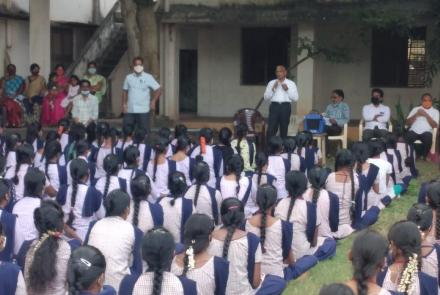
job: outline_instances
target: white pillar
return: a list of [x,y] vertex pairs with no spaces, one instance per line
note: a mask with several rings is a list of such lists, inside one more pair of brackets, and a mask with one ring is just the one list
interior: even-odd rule
[[41,74],[47,77],[51,70],[51,55],[50,51],[51,47],[50,18],[50,0],[33,0],[29,2],[29,12],[30,16],[29,23],[29,57],[31,63],[38,63],[40,66]]
[[179,71],[178,40],[178,28],[173,24],[166,24],[161,31],[162,32],[161,37],[163,41],[163,52],[160,53],[161,59],[161,78],[163,89],[163,93],[161,99],[161,113],[173,120],[179,120]]
[[[302,63],[297,67],[297,85],[299,93],[299,99],[297,105],[297,125],[301,124],[304,116],[311,111],[313,107],[314,95],[314,60],[310,58]],[[298,38],[306,38],[311,41],[315,41],[315,29],[313,24],[307,23],[299,23],[298,26]],[[298,56],[298,60],[302,59],[306,55],[304,53]]]

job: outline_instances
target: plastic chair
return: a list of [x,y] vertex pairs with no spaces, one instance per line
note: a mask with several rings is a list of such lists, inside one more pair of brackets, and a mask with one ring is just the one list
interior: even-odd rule
[[342,148],[345,149],[347,148],[348,144],[348,123],[345,123],[343,128],[343,132],[339,135],[335,136],[329,136],[326,138],[330,141],[341,141],[342,143]]
[[[361,119],[359,125],[359,141],[362,141],[363,134],[364,124],[365,123],[363,119]],[[388,124],[388,131],[391,132],[393,131],[393,126],[390,120],[387,124]]]
[[[430,151],[430,154],[435,155],[436,151],[436,146],[437,138],[438,128],[433,128],[432,133],[432,143]],[[423,143],[419,140],[417,140],[413,143],[416,144],[421,144]],[[405,126],[406,128],[408,127],[406,126]]]

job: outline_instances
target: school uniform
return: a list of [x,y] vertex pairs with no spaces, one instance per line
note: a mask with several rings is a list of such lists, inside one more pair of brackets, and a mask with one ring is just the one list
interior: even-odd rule
[[[148,231],[156,226],[162,226],[163,224],[164,215],[162,207],[158,204],[154,204],[147,201],[141,201],[139,204],[138,220],[138,224],[137,226],[145,235]],[[133,224],[133,217],[135,209],[134,208],[135,203],[131,199],[130,206],[130,212],[126,220]]]
[[276,187],[276,184],[277,180],[273,175],[266,173],[262,173],[260,181],[260,183],[258,183],[258,172],[253,172],[255,173],[249,174],[249,176],[252,184],[251,193],[249,200],[245,209],[245,214],[246,218],[248,218],[259,210],[257,203],[256,197],[257,195],[258,187],[264,184],[270,184]]
[[216,185],[216,179],[220,178],[223,174],[223,158],[221,153],[218,149],[214,149],[212,145],[206,145],[206,154],[201,154],[200,150],[200,146],[195,147],[191,153],[191,158],[195,158],[200,155],[203,159],[209,166],[210,170],[210,178],[208,182],[208,186],[215,187]]
[[268,164],[267,173],[274,176],[277,180],[274,185],[277,191],[277,198],[280,199],[287,197],[288,193],[285,187],[285,174],[291,170],[290,162],[282,157],[278,155],[273,155],[268,157]]
[[[54,190],[58,191],[61,186],[66,186],[67,184],[67,170],[66,166],[62,166],[56,163],[50,163],[47,167],[47,173],[45,165],[44,165],[39,169],[46,174],[46,178],[47,178],[49,182],[46,186],[52,186]],[[50,196],[46,196],[44,197],[48,197]]]
[[240,145],[238,148],[238,139],[236,139],[232,140],[231,145],[231,146],[234,150],[234,152],[238,154],[242,157],[244,165],[244,171],[253,171],[255,167],[255,159],[256,149],[255,144],[246,138],[245,138],[240,141]]
[[101,146],[97,149],[96,154],[95,163],[96,161],[96,166],[95,179],[98,179],[102,177],[106,176],[106,171],[104,170],[103,163],[105,157],[110,154],[115,154],[116,156],[116,148],[109,148]]
[[61,145],[62,150],[63,152],[68,145],[69,143],[69,134],[67,132],[63,132],[60,137],[60,140],[59,141]]
[[184,174],[188,186],[190,186],[192,183],[192,172],[196,164],[196,160],[189,157],[187,157],[180,161],[175,161],[176,165],[176,171],[178,171]]
[[[379,193],[382,197],[388,195],[391,199],[395,197],[394,190],[393,185],[394,187],[394,182],[392,178],[393,170],[392,165],[389,161],[388,156],[383,152],[379,158],[370,158],[366,161],[370,164],[373,164],[379,168],[378,177],[379,182],[378,183]],[[388,178],[388,183],[386,182]]]
[[[426,274],[432,277],[439,279],[440,255],[440,245],[436,243],[432,244],[434,245],[428,245],[422,244],[422,249],[426,248],[431,249],[426,255],[422,255],[422,266],[421,271]],[[440,287],[440,281],[438,281],[439,285]]]
[[43,150],[45,146],[45,142],[44,139],[40,138],[36,138],[32,144],[33,149],[35,153],[34,163],[34,167],[39,168],[43,165],[44,165],[45,160],[43,154]]
[[[300,171],[305,170],[301,168],[304,166],[304,158],[303,158],[298,155],[294,153],[291,153],[290,156],[290,171]],[[285,159],[289,160],[289,154],[287,153],[282,153],[281,156]]]
[[[221,194],[223,199],[232,198],[230,197],[238,198],[242,203],[245,209],[245,215],[250,215],[251,209],[251,204],[252,202],[250,196],[252,187],[252,183],[250,178],[242,175],[239,180],[237,184],[237,181],[233,180],[226,179],[224,175],[219,182],[218,188]],[[239,190],[237,194],[237,185],[239,186]]]
[[70,213],[72,212],[74,217],[73,222],[69,225],[73,228],[80,239],[84,240],[91,222],[103,218],[105,215],[105,211],[102,199],[102,194],[92,186],[88,186],[84,184],[78,184],[75,203],[75,204],[72,208],[71,203],[73,186],[61,188],[57,196],[57,201],[62,207],[64,214],[64,222],[68,222]]
[[15,176],[16,175],[17,175],[18,179],[18,183],[17,184],[13,183],[13,184],[15,188],[15,202],[18,201],[23,198],[25,189],[24,186],[24,178],[28,170],[31,166],[32,165],[26,164],[21,164],[19,169],[16,174],[15,171],[16,168],[15,165],[6,170],[5,179],[8,179],[12,181]]
[[119,286],[122,280],[126,275],[142,273],[142,261],[140,251],[142,237],[142,233],[139,229],[135,227],[129,222],[117,216],[113,216],[104,218],[91,224],[85,240],[85,244],[93,246],[99,249],[105,257],[107,265],[105,275],[105,284],[112,286],[115,290],[119,290]]
[[146,172],[147,167],[150,160],[151,160],[151,156],[153,152],[153,150],[151,146],[144,143],[141,143],[137,145],[137,147],[139,151],[139,161],[138,168]]
[[[186,276],[187,278],[196,282],[197,286],[197,294],[202,295],[222,295],[226,294],[226,288],[229,276],[229,263],[225,259],[218,257],[213,256],[201,267],[192,269],[187,271]],[[171,266],[171,272],[176,275],[179,276],[183,274],[183,267],[179,266],[176,262],[176,258],[175,257]]]
[[[116,295],[118,294],[114,288],[110,286],[106,285],[104,285],[102,291],[97,295]],[[80,290],[79,295],[93,295],[93,294],[86,291],[81,291]]]
[[126,191],[132,199],[131,188],[130,189],[131,181],[137,174],[143,174],[150,178],[151,192],[149,197],[149,201],[155,203],[156,201],[160,196],[159,192],[151,178],[147,173],[142,170],[137,169],[125,168],[121,168],[118,173],[118,177],[124,180],[125,180],[126,186]]
[[[93,184],[93,180],[95,179],[96,165],[88,159],[88,157],[82,155],[77,157],[80,159],[84,160],[87,164],[89,169],[89,178],[87,182],[88,186],[89,185]],[[72,178],[70,169],[71,161],[69,161],[66,166],[67,174],[67,181],[68,185],[71,185],[72,183]]]
[[[119,189],[124,190],[122,191],[127,192],[127,184],[125,179],[112,175],[111,175],[109,180],[109,184],[107,192],[107,194],[114,190]],[[104,195],[105,187],[107,180],[107,176],[105,176],[98,179],[95,185],[96,190],[97,190],[101,193],[105,200],[106,195],[105,197]]]
[[[408,170],[411,175],[412,178],[416,178],[418,176],[418,172],[415,165],[415,159],[416,157],[414,147],[413,145],[407,144],[404,142],[398,142],[397,145],[397,149],[400,153],[402,157],[402,166],[404,170]],[[407,171],[403,172],[407,173]]]
[[[302,147],[300,157],[305,160],[303,160],[303,164],[301,167],[301,171],[304,172],[316,166],[322,158],[322,154],[320,149],[316,147],[312,146],[307,146],[309,147]],[[298,154],[298,147],[296,150]]]
[[155,177],[155,181],[153,180],[154,178],[154,164],[151,160],[147,168],[147,172],[153,181],[157,190],[158,195],[167,195],[169,194],[168,183],[168,178],[170,174],[176,171],[176,162],[172,160],[166,159],[164,163],[160,164],[157,164],[156,169]]
[[15,168],[16,162],[17,164],[16,157],[16,152],[14,151],[9,151],[6,156],[6,161],[5,170],[8,170],[8,168],[13,167]]
[[0,261],[5,262],[11,262],[13,257],[14,244],[16,219],[17,219],[16,215],[12,214],[1,208],[0,209],[0,222],[3,226],[4,235],[6,236],[6,243],[5,247],[0,253]]
[[10,295],[27,295],[26,285],[20,267],[17,265],[9,262],[1,261],[0,259],[0,289],[1,294]]
[[34,218],[33,214],[35,209],[39,208],[41,204],[41,199],[37,197],[30,197],[26,196],[20,200],[14,205],[12,213],[17,216],[15,227],[14,240],[14,254],[18,253],[24,241],[36,239],[38,236],[38,232],[35,226],[34,222]]
[[[418,272],[418,277],[414,280],[412,292],[409,292],[408,295],[438,295],[438,285],[437,278],[432,277],[428,275],[423,272]],[[391,280],[391,272],[388,265],[383,271],[379,273],[377,277],[377,281],[378,285],[387,290],[392,292],[396,292],[398,287],[396,283]]]
[[[220,192],[214,188],[212,188],[206,185],[201,185],[200,188],[197,201],[197,205],[195,205],[195,209],[194,213],[199,213],[207,215],[215,221],[215,225],[220,223],[220,208],[222,200],[222,196]],[[192,200],[194,205],[194,200],[197,186],[195,183],[194,185],[190,186],[184,196],[185,200],[186,199]]]
[[184,226],[187,220],[192,214],[195,210],[192,200],[186,199],[181,197],[176,199],[173,206],[170,202],[173,199],[170,197],[163,197],[158,202],[161,206],[163,210],[163,227],[167,229],[173,236],[176,243],[183,243],[183,236]]

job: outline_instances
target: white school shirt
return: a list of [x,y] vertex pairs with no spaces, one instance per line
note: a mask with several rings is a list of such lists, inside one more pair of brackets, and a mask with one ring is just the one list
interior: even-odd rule
[[69,142],[69,137],[68,133],[62,133],[59,141],[60,141],[61,146],[62,150],[63,151],[64,151]]
[[[58,191],[60,186],[60,182],[58,170],[58,164],[54,163],[49,163],[48,167],[47,168],[47,173],[46,177],[48,181],[48,183],[46,183],[46,186],[51,186],[57,191]],[[45,165],[43,165],[43,166],[39,168],[44,174],[45,172]]]
[[277,181],[274,185],[277,190],[277,198],[280,199],[284,198],[288,196],[288,193],[285,187],[285,176],[288,171],[285,170],[284,159],[280,156],[269,156],[268,160],[268,164],[267,173],[272,175],[276,177]]
[[[257,204],[256,196],[257,196],[258,187],[264,184],[268,183],[267,178],[267,174],[262,174],[260,182],[260,184],[258,184],[258,173],[254,173],[251,180],[252,181],[252,185],[250,199],[247,204],[247,208],[245,208],[245,217],[248,218],[259,210],[259,208]],[[278,181],[275,179],[272,181],[272,185],[276,187],[277,186],[276,182]]]
[[[215,187],[216,185],[216,177],[214,167],[214,156],[213,147],[209,145],[206,145],[206,154],[202,154],[203,161],[204,161],[208,164],[210,172],[210,178],[208,182],[208,186]],[[191,158],[196,158],[200,153],[200,146],[199,146],[194,149],[194,150],[191,155]],[[221,161],[219,169],[219,176],[220,178],[223,174],[224,169],[223,168],[223,161]]]
[[34,210],[40,207],[41,203],[41,198],[24,197],[14,205],[12,213],[17,216],[15,228],[14,255],[18,253],[24,241],[36,239],[39,235],[34,223]]
[[[362,117],[365,122],[365,126],[364,129],[375,129],[376,125],[379,129],[387,130],[387,123],[390,119],[390,109],[389,107],[382,104],[377,105],[376,107],[373,103],[363,106],[362,113]],[[375,116],[380,114],[381,112],[384,115],[377,117],[377,121],[373,120]]]
[[121,149],[123,145],[123,150],[121,151],[125,151],[126,148],[132,145],[133,145],[133,141],[132,139],[128,140],[124,143],[124,140],[120,140],[122,139],[118,140],[117,145],[116,143],[116,148],[117,148]]
[[191,185],[190,168],[190,157],[187,157],[180,161],[175,161],[176,163],[176,171],[178,171],[184,174],[186,179],[187,185],[189,186]]
[[[290,165],[291,163],[291,171],[300,171],[300,170],[301,163],[299,155],[292,153],[291,156]],[[288,154],[286,153],[281,154],[281,155],[284,159],[288,159]],[[319,157],[315,157],[315,164],[317,164],[318,158],[322,156],[317,156]],[[303,152],[305,153],[305,151],[303,148]],[[318,150],[319,152],[320,154],[320,150]]]
[[[165,271],[163,274],[161,288],[161,294],[184,295],[184,290],[181,282],[177,276],[170,272]],[[154,285],[154,272],[145,272],[139,277],[134,286],[132,295],[147,295],[152,294]]]
[[[197,201],[197,205],[195,207],[195,213],[199,213],[204,214],[208,216],[214,220],[212,209],[212,204],[210,195],[208,189],[205,185],[201,185]],[[184,196],[186,199],[190,199],[194,201],[197,184],[193,184],[195,185],[190,186]],[[216,189],[215,195],[218,211],[218,215],[220,218],[220,208],[222,200],[222,196],[220,192]]]
[[[29,164],[21,164],[19,169],[17,173],[18,181],[18,183],[16,184],[12,182],[15,188],[15,197],[17,201],[23,198],[25,189],[24,186],[24,178],[30,166]],[[7,170],[4,178],[12,180],[15,176],[15,171],[16,165],[12,166]],[[46,182],[46,186],[47,184],[49,182]]]
[[169,194],[168,183],[168,179],[169,173],[170,173],[168,160],[165,160],[165,162],[161,164],[157,164],[156,175],[156,179],[157,180],[153,181],[154,169],[154,163],[150,161],[150,162],[147,168],[147,173],[151,176],[150,181],[154,182],[158,195],[158,196],[163,195],[167,195]]
[[[239,190],[238,195],[236,191],[237,186],[237,182],[234,180],[229,180],[225,178],[225,176],[222,177],[220,181],[220,192],[221,194],[223,199],[232,198],[234,197],[239,199],[239,200],[243,202],[243,199],[250,185],[252,185],[249,178],[243,175],[240,177],[239,184]],[[242,205],[246,208],[249,208],[251,202],[250,189],[249,192],[248,199],[246,203]],[[249,211],[249,209],[245,209],[245,211]]]
[[[88,186],[79,183],[76,196],[75,204],[73,208],[74,219],[72,225],[76,233],[83,242],[89,228],[90,223],[96,220],[103,218],[105,215],[105,210],[102,203],[99,209],[92,216],[88,217],[82,216],[83,209]],[[68,186],[66,197],[66,201],[62,208],[64,215],[64,222],[67,222],[69,218],[69,214],[71,211],[72,186]]]
[[[129,194],[130,198],[132,198],[131,190],[130,186],[132,177],[134,178],[136,173],[133,173],[133,169],[130,169],[124,168],[119,170],[118,177],[126,180],[127,190],[128,195]],[[148,198],[148,200],[154,203],[155,203],[160,196],[160,195],[157,188],[156,188],[155,184],[152,180],[152,179],[148,174],[144,172],[146,176],[150,179],[151,191],[150,195]]]
[[[251,295],[255,294],[257,290],[254,290],[251,285],[248,278],[248,263],[249,247],[247,234],[246,235],[238,239],[231,241],[229,246],[227,259],[229,262],[229,276],[226,289],[226,294],[230,294]],[[213,238],[208,249],[208,253],[213,256],[222,257],[223,253],[224,241]],[[259,243],[255,255],[255,264],[262,262],[262,255],[261,246]]]
[[[114,175],[110,176],[109,186],[108,188],[107,195],[112,191],[116,189],[120,189],[120,187],[119,178],[116,176],[112,176]],[[105,186],[107,177],[105,176],[100,178],[99,179],[95,184],[95,188],[104,195]]]
[[[418,116],[410,127],[410,131],[412,131],[416,133],[417,134],[421,134],[427,132],[431,132],[434,130],[433,129],[426,118],[421,116]],[[423,108],[423,106],[419,106],[412,109],[407,118],[409,118],[416,114],[416,112],[420,109],[424,110],[437,124],[438,126],[439,122],[439,111],[433,107],[432,107],[428,109]]]
[[[72,184],[72,179],[70,169],[71,161],[73,160],[70,160],[67,164],[66,168],[67,172],[67,184],[70,185]],[[87,158],[87,157],[81,155],[81,156],[76,157],[79,159],[83,159],[88,164],[89,162]],[[88,184],[89,186],[90,184],[90,176],[87,182]],[[90,171],[89,172],[90,174]]]
[[17,163],[16,158],[16,152],[14,151],[9,151],[6,157],[6,165],[5,167],[6,169],[10,167],[15,167],[16,163]]
[[[167,229],[173,236],[175,242],[180,244],[181,240],[181,236],[182,204],[182,198],[177,198],[174,203],[173,207],[170,202],[173,198],[165,197],[160,200],[159,204],[163,207],[163,227]],[[192,211],[194,213],[194,207]]]
[[[150,209],[150,207],[147,201],[141,201],[139,205],[138,221],[138,225],[137,226],[144,234],[154,227],[154,223]],[[134,206],[134,202],[135,201],[131,200],[130,205],[130,212],[126,220],[133,224]]]
[[[276,102],[280,103],[287,102],[294,102],[298,101],[298,91],[296,85],[293,81],[286,78],[283,82],[279,82],[277,88],[273,92],[273,87],[276,82],[278,81],[277,79],[271,80],[268,84],[264,93],[264,99],[267,100],[271,100],[271,102]],[[281,85],[282,84],[286,84],[289,90],[285,91]]]
[[93,226],[89,236],[88,245],[93,246],[99,249],[105,257],[106,263],[105,280],[104,284],[112,286],[115,290],[119,290],[119,286],[122,280],[125,276],[130,274],[130,268],[133,260],[132,253],[135,242],[135,232],[132,224],[118,216],[114,216],[101,219]]
[[[398,287],[398,285],[391,280],[391,272],[390,268],[388,268],[384,280],[382,284],[382,288],[386,290],[393,291],[397,291]],[[414,279],[413,290],[410,294],[409,292],[408,295],[420,295],[420,283],[418,276]]]
[[378,180],[379,190],[379,194],[383,194],[384,195],[386,194],[388,190],[387,185],[387,176],[391,176],[392,172],[392,165],[387,161],[380,158],[368,158],[367,162],[376,166],[380,168],[378,174],[376,178]]
[[[330,206],[330,197],[328,191],[324,189],[321,189],[316,203],[317,209],[317,224],[319,224],[318,231],[318,237],[332,237],[329,218]],[[313,202],[313,189],[309,187],[303,195],[304,200],[308,202]]]
[[[112,148],[106,148],[102,146],[100,147],[96,157],[96,165],[95,178],[98,179],[107,175],[104,169],[103,164],[104,158],[112,152]],[[114,149],[114,153],[116,156],[116,152]]]

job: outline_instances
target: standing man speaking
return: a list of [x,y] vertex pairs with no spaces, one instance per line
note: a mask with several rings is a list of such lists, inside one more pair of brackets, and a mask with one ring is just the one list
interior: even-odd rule
[[156,104],[161,93],[161,89],[159,83],[155,80],[153,76],[145,72],[144,73],[143,60],[140,56],[133,59],[133,68],[134,72],[126,76],[123,86],[122,101],[122,109],[124,114],[123,123],[124,126],[131,125],[136,130],[148,133],[150,130],[150,113],[155,111]]
[[296,102],[298,99],[298,93],[297,88],[294,82],[286,78],[287,72],[285,67],[281,65],[276,67],[276,75],[277,79],[270,81],[267,86],[264,96],[264,100],[271,100],[269,111],[268,127],[267,136],[268,139],[277,134],[279,128],[280,131],[280,135],[283,139],[287,137],[288,127],[290,121],[291,109],[291,102]]

